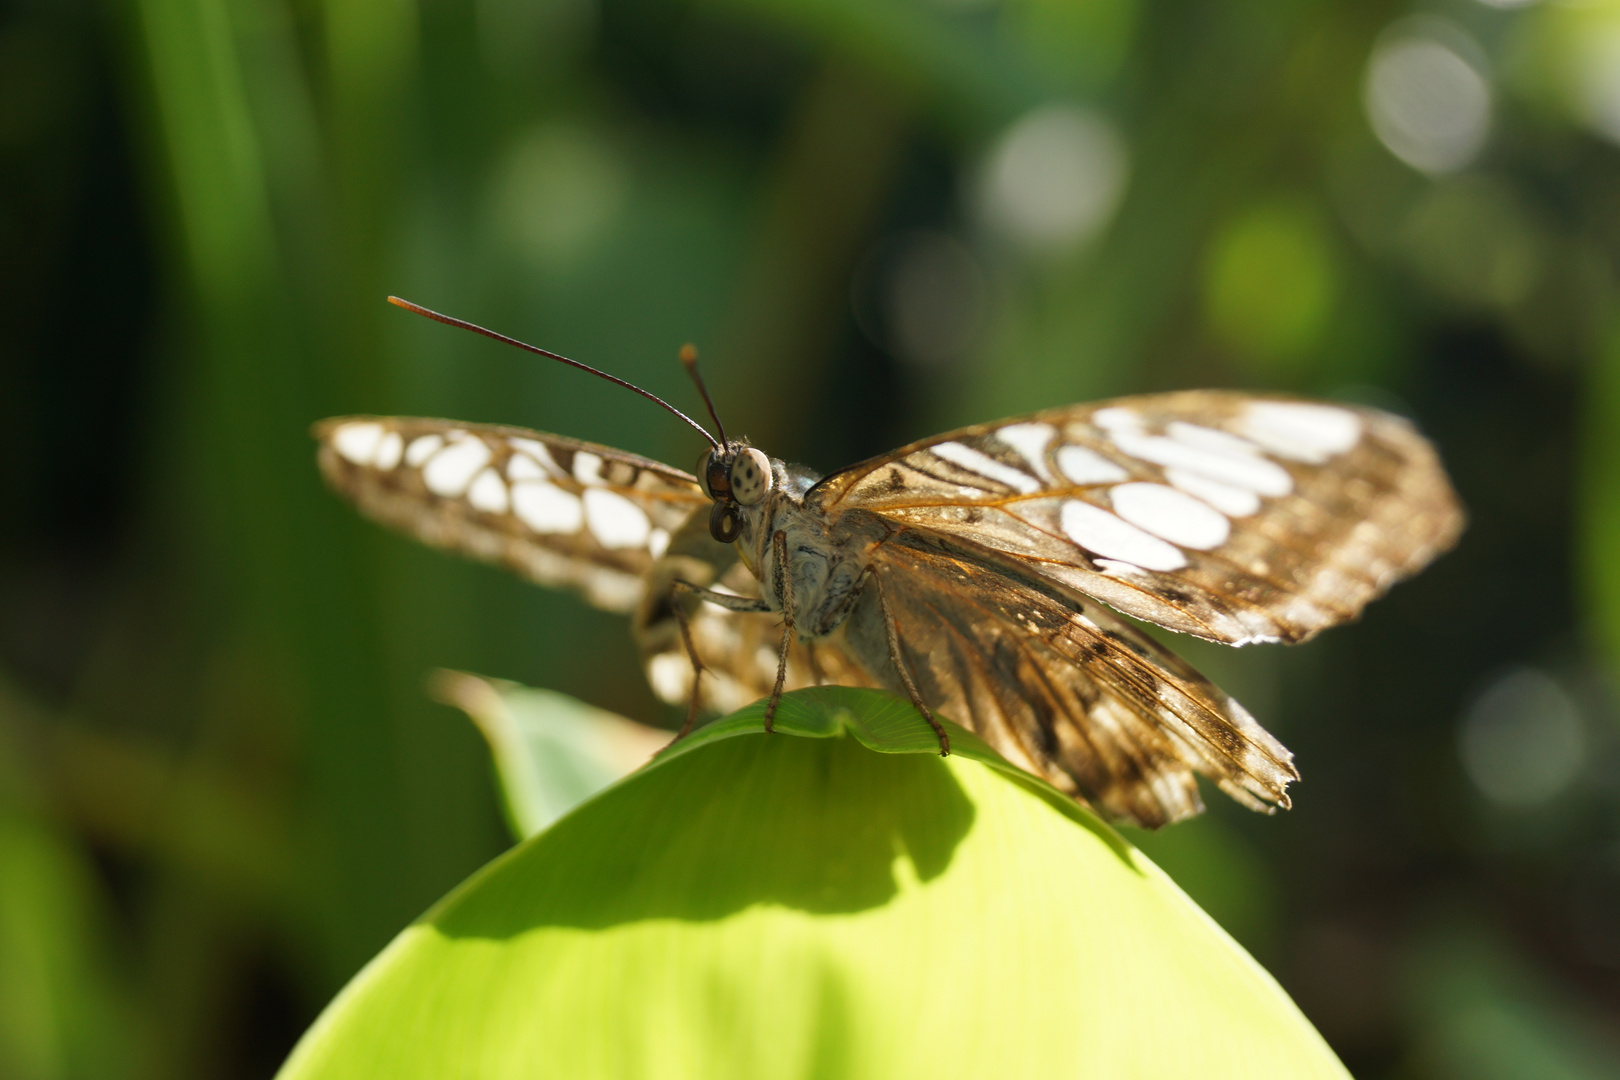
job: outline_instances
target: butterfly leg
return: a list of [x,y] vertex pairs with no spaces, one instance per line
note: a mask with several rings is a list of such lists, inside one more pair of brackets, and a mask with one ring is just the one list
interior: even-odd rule
[[772,538],[775,552],[776,591],[782,605],[783,627],[776,680],[764,716],[764,728],[767,733],[773,732],[775,712],[784,689],[789,654],[795,630],[794,621],[794,603],[792,579],[789,569],[786,531],[777,531]]
[[690,617],[682,604],[676,603],[673,607],[682,641],[693,669],[693,686],[686,718],[671,744],[683,738],[693,729],[698,712],[701,694],[701,678],[706,669],[699,656],[692,638],[690,628]]
[[728,610],[741,613],[770,613],[773,609],[769,604],[761,599],[720,592],[691,584],[677,579],[673,584],[676,589],[696,595],[703,601]]
[[[691,731],[694,726],[700,702],[700,682],[702,674],[708,670],[698,655],[690,628],[690,617],[682,605],[676,602],[673,606],[683,644],[693,668],[693,687],[686,720],[672,742],[678,741]],[[772,608],[761,599],[718,592],[677,579],[671,583],[675,591],[693,594],[703,601],[732,611],[744,613],[768,613]]]
[[889,656],[913,704],[932,728],[938,740],[941,756],[949,756],[950,747],[948,734],[921,698],[909,668],[901,654],[897,625],[888,604],[880,578],[873,577],[872,581],[876,588],[888,644]]

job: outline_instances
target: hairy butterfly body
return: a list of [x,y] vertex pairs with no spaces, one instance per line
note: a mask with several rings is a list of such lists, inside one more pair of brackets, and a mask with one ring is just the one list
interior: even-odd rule
[[970,727],[1006,757],[1119,820],[1153,827],[1199,813],[1198,773],[1255,810],[1288,805],[1286,784],[1298,778],[1289,753],[1228,696],[1118,613],[1225,644],[1299,640],[1357,616],[1366,603],[1455,543],[1464,517],[1432,447],[1402,419],[1368,408],[1197,390],[1068,407],[948,433],[819,478],[736,440],[714,441],[693,475],[623,451],[522,429],[419,419],[345,417],[317,425],[322,472],[331,485],[371,517],[436,546],[501,565],[541,584],[572,588],[600,607],[629,613],[652,688],[665,701],[719,713],[786,689],[823,683],[884,687],[908,695],[932,724],[935,712]]

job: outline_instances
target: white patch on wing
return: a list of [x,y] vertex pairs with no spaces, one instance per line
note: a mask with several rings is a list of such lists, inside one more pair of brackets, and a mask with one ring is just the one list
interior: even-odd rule
[[1154,483],[1137,482],[1118,485],[1108,492],[1114,512],[1126,521],[1177,545],[1198,550],[1209,550],[1225,542],[1230,534],[1230,520],[1204,502],[1172,487]]
[[660,558],[667,549],[671,538],[669,533],[665,528],[655,527],[650,532],[647,542],[647,550],[654,559]]
[[947,441],[928,448],[935,455],[968,471],[1003,484],[1023,494],[1030,494],[1040,489],[1041,485],[1036,478],[970,447],[954,441]]
[[513,449],[531,458],[542,466],[551,477],[560,477],[566,475],[558,465],[545,444],[536,440],[520,437],[510,437],[507,442]]
[[996,437],[1019,453],[1030,465],[1042,481],[1048,484],[1054,483],[1054,479],[1046,463],[1046,450],[1056,435],[1056,428],[1049,424],[1034,422],[1009,425],[995,432]]
[[343,425],[336,429],[331,436],[332,445],[339,455],[357,465],[370,465],[384,432],[383,425],[373,422],[358,422]]
[[430,492],[443,497],[456,497],[466,490],[474,475],[489,462],[492,453],[482,439],[457,432],[460,437],[454,439],[449,445],[431,458],[422,469],[423,482]]
[[1115,463],[1085,447],[1070,444],[1059,448],[1055,455],[1059,469],[1072,483],[1082,486],[1117,482],[1129,479],[1128,472]]
[[1197,497],[1231,517],[1243,517],[1257,512],[1260,507],[1260,497],[1251,490],[1227,485],[1196,473],[1171,468],[1166,470],[1166,479],[1175,487]]
[[514,482],[533,480],[549,480],[549,474],[542,466],[526,453],[514,453],[508,460],[506,469],[508,478]]
[[1124,453],[1147,462],[1197,473],[1219,482],[1271,496],[1287,495],[1293,488],[1292,476],[1282,466],[1252,453],[1232,452],[1209,445],[1201,446],[1170,437],[1148,435],[1136,430],[1122,429],[1110,432],[1111,441]]
[[1100,508],[1079,500],[1068,500],[1062,506],[1061,525],[1065,533],[1076,543],[1094,555],[1130,563],[1145,569],[1164,571],[1180,569],[1186,565],[1186,559],[1178,548]]
[[1248,440],[1214,429],[1181,421],[1172,421],[1167,426],[1167,433],[1170,438],[1188,445],[1229,455],[1259,455],[1262,449]]
[[475,509],[488,513],[502,514],[506,512],[509,506],[508,488],[493,468],[485,468],[475,477],[467,491],[467,500]]
[[646,513],[632,501],[614,492],[598,488],[591,488],[584,493],[584,511],[591,533],[602,546],[609,549],[646,547],[652,527]]
[[512,511],[521,521],[535,532],[549,534],[577,532],[584,520],[584,509],[579,497],[545,481],[526,481],[513,485],[511,492]]
[[605,485],[607,481],[601,476],[601,469],[604,463],[599,455],[585,451],[578,451],[575,455],[573,465],[573,476],[579,483],[588,487]]
[[435,434],[429,434],[417,438],[411,442],[405,451],[404,457],[406,464],[412,467],[420,466],[443,446],[444,442],[442,436]]
[[647,673],[649,682],[658,698],[668,703],[677,704],[686,700],[690,693],[693,670],[688,658],[681,652],[665,652],[652,656],[647,663]]
[[1348,450],[1360,440],[1363,426],[1361,418],[1349,410],[1332,406],[1292,402],[1249,402],[1237,423],[1244,435],[1279,456],[1314,464],[1322,464],[1337,454]]
[[396,432],[388,432],[380,442],[376,451],[373,463],[378,470],[387,471],[391,470],[397,466],[402,456],[404,444],[401,436]]
[[1139,414],[1125,407],[1115,406],[1098,410],[1091,415],[1090,422],[1096,426],[1110,431],[1122,429],[1141,429],[1143,422]]
[[[1113,575],[1129,575],[1146,573],[1143,568],[1134,564],[1117,560],[1102,558],[1095,559],[1097,565],[1103,572]],[[1096,630],[1096,625],[1089,620],[1083,620],[1084,624],[1091,628]]]

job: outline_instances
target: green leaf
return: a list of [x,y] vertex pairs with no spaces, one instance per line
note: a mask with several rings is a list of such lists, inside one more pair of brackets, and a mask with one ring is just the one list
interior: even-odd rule
[[346,988],[301,1042],[280,1075],[285,1080],[349,1077],[864,1077],[1346,1077],[1343,1067],[1269,976],[1156,868],[1089,812],[1004,762],[967,731],[951,727],[953,755],[940,758],[933,735],[907,703],[874,692],[825,687],[784,697],[773,736],[764,735],[759,704],[711,724],[485,868],[401,935]]
[[139,1040],[111,941],[108,913],[93,867],[49,814],[37,789],[38,766],[18,752],[12,725],[25,706],[9,686],[0,685],[0,1075],[11,1080],[115,1080],[140,1074]]
[[1569,994],[1522,955],[1499,933],[1467,913],[1451,911],[1419,928],[1403,957],[1401,977],[1408,1015],[1421,1024],[1422,1037],[1405,1074],[1492,1080],[1613,1080],[1620,1075],[1620,1050],[1610,1018]]
[[429,687],[434,697],[467,713],[490,745],[503,807],[510,827],[519,840],[531,836],[586,799],[646,762],[672,739],[671,732],[646,726],[556,692],[460,672],[439,671]]

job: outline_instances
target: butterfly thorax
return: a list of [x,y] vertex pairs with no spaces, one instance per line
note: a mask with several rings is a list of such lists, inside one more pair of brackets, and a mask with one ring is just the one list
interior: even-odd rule
[[876,517],[861,513],[829,515],[803,498],[818,477],[807,469],[772,458],[773,483],[771,493],[757,505],[740,508],[741,532],[736,543],[740,557],[759,582],[760,597],[780,612],[784,606],[782,575],[778,567],[776,535],[782,533],[799,639],[820,642],[835,633],[846,620],[858,596],[871,553],[889,530]]

